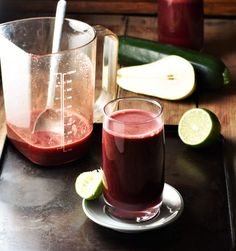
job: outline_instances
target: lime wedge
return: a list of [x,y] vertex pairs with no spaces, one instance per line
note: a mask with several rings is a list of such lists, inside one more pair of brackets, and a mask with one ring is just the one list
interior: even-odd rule
[[97,169],[99,170],[95,170],[81,173],[77,178],[75,184],[75,189],[78,195],[84,199],[88,200],[92,200],[97,198],[101,195],[102,191],[102,179],[103,173],[101,169]]
[[178,134],[181,140],[186,144],[193,147],[199,148],[208,146],[214,142],[218,138],[220,134],[221,126],[219,121],[216,115],[211,111],[204,108],[194,108],[185,112],[182,116],[179,122],[178,129]]

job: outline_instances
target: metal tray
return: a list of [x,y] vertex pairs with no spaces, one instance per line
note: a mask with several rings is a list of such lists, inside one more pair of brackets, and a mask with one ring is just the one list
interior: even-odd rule
[[133,250],[184,251],[211,251],[229,251],[234,247],[234,230],[231,223],[230,198],[227,187],[227,169],[224,164],[224,149],[223,136],[215,145],[203,150],[192,149],[184,145],[178,138],[176,126],[166,126],[166,182],[175,187],[182,194],[184,201],[184,210],[180,218],[175,222],[163,228],[142,233],[134,234],[120,233],[97,225],[87,218],[82,210],[81,199],[77,196],[74,187],[76,177],[83,171],[99,168],[101,163],[101,125],[95,125],[94,140],[89,154],[84,159],[65,166],[54,168],[39,167],[31,163],[20,154],[10,143],[6,141],[1,161],[2,171],[0,181],[0,251],[33,251],[96,250],[118,250],[129,251]]

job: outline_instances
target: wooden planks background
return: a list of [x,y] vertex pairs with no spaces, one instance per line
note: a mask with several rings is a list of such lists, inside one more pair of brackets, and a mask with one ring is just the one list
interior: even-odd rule
[[[96,14],[121,14],[144,15],[156,15],[158,8],[158,0],[144,0],[140,1],[136,0],[105,1],[99,0],[94,1],[92,0],[81,1],[77,0],[67,0],[68,3],[67,12],[73,14],[89,13]],[[15,18],[26,17],[38,15],[51,15],[55,10],[56,5],[58,0],[0,0],[0,21],[4,21],[9,20]],[[236,0],[204,0],[204,11],[205,15],[212,16],[236,16]]]

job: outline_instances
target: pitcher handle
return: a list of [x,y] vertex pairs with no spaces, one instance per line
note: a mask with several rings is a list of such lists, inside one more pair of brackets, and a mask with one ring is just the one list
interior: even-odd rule
[[[93,26],[97,33],[97,51],[101,52],[99,57],[97,57],[96,81],[95,92],[97,91],[98,94],[95,94],[94,113],[94,123],[102,123],[103,117],[103,108],[106,103],[117,97],[117,92],[116,75],[117,71],[118,49],[118,36],[108,29],[100,25]],[[101,73],[100,79],[101,83],[99,83],[99,76]]]

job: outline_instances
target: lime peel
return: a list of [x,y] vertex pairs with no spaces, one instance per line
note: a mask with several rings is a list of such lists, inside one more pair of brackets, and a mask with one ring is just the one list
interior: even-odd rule
[[84,199],[88,200],[92,200],[97,198],[101,195],[103,188],[103,183],[102,181],[103,173],[102,169],[96,169],[98,170],[89,171],[81,173],[77,178],[75,184],[75,189],[77,194]]
[[184,113],[181,118],[179,122],[178,129],[178,134],[183,143],[190,146],[197,148],[205,147],[211,144],[219,137],[221,129],[220,123],[217,117],[214,113],[207,109],[203,108],[192,108]]

